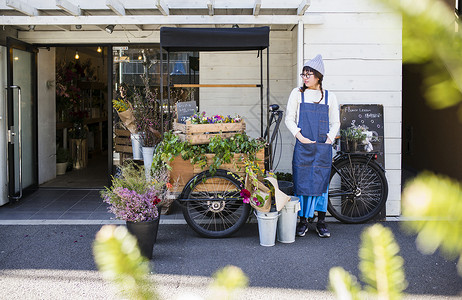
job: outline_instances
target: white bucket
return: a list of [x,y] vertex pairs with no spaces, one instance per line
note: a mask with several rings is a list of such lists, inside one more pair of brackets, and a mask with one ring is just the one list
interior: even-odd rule
[[142,160],[143,158],[141,142],[141,135],[137,133],[133,133],[130,135],[131,139],[133,156],[133,160]]
[[260,242],[260,246],[275,246],[276,234],[277,224],[279,213],[277,212],[270,212],[264,213],[257,210],[256,216],[257,216],[259,232]]
[[282,243],[293,243],[295,240],[297,221],[297,214],[300,209],[300,205],[299,198],[291,195],[291,201],[287,202],[281,211],[280,218],[279,216],[277,227],[277,240]]

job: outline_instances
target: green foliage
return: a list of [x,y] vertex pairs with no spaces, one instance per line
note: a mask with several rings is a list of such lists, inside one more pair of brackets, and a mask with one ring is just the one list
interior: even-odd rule
[[158,297],[153,288],[153,283],[149,281],[147,276],[150,271],[150,267],[149,263],[141,254],[137,245],[136,238],[129,234],[125,226],[104,225],[97,234],[93,246],[94,258],[98,268],[106,280],[113,282],[123,297],[129,299],[157,299]]
[[56,162],[59,163],[64,163],[68,162],[70,157],[68,149],[60,148],[57,149],[56,158]]
[[229,265],[217,271],[213,276],[214,280],[211,285],[210,288],[212,292],[210,299],[232,299],[237,298],[236,291],[243,288],[247,287],[248,283],[248,279],[244,272],[238,267]]
[[365,130],[366,131],[367,131],[367,127],[359,125],[360,126],[357,126],[353,125],[345,129],[340,130],[342,138],[346,141],[354,141],[359,143],[363,142],[366,138]]
[[276,171],[275,175],[278,180],[287,181],[292,182],[293,178],[293,177],[291,173],[277,172]]
[[386,228],[379,224],[375,224],[364,231],[362,235],[362,242],[359,253],[360,261],[359,268],[362,275],[362,280],[368,285],[364,288],[368,292],[376,295],[380,299],[399,299],[402,292],[407,285],[403,268],[404,260],[398,255],[399,247],[395,241],[392,233],[390,229]]
[[207,164],[207,158],[205,154],[210,153],[215,154],[209,168],[212,172],[216,171],[223,163],[233,163],[234,153],[243,153],[247,154],[250,160],[256,160],[256,152],[264,147],[264,142],[258,139],[252,139],[244,133],[228,138],[224,138],[220,136],[215,136],[211,138],[209,144],[199,145],[192,145],[188,142],[182,142],[179,137],[170,132],[166,132],[162,141],[157,147],[153,159],[153,168],[165,165],[173,161],[176,156],[181,155],[183,159],[188,160],[193,164],[199,164],[203,169]]
[[[110,190],[116,187],[125,188],[129,190],[134,191],[139,194],[143,194],[147,192],[153,186],[153,182],[147,182],[143,166],[140,166],[131,161],[127,161],[124,165],[120,167],[121,177],[112,177],[112,184],[111,188],[106,187],[106,190]],[[162,182],[160,188],[166,183]]]
[[434,253],[439,247],[444,254],[450,258],[459,257],[458,268],[459,273],[462,277],[462,187],[460,183],[443,176],[438,176],[429,172],[424,172],[407,184],[403,192],[403,216],[411,218],[416,221],[404,223],[405,228],[417,234],[417,244],[420,250],[425,253]]
[[356,277],[350,274],[341,267],[335,267],[330,269],[329,274],[329,289],[335,293],[337,299],[346,300],[353,300],[362,299],[361,294],[361,288],[357,281]]
[[434,108],[440,109],[455,105],[462,101],[462,96],[460,92],[462,88],[462,60],[460,54],[462,50],[462,37],[460,33],[456,32],[455,27],[460,26],[460,22],[455,16],[453,11],[443,1],[433,0],[381,0],[402,14],[403,18],[403,62],[408,63],[414,63],[425,64],[424,73],[425,80],[423,89],[428,103]]
[[367,284],[364,289],[367,294],[360,293],[361,289],[355,278],[341,268],[331,268],[329,276],[329,283],[330,289],[334,291],[338,299],[363,299],[372,296],[377,297],[377,299],[400,299],[403,291],[407,285],[403,268],[403,259],[398,255],[399,247],[395,241],[391,230],[379,224],[375,224],[364,231],[361,237],[361,243],[359,253],[360,260],[359,267],[361,274],[362,281]]

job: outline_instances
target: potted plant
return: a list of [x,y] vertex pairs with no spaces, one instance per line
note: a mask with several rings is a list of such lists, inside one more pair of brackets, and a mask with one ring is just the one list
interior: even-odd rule
[[121,166],[120,176],[112,178],[112,187],[106,187],[101,193],[104,202],[110,204],[109,211],[113,213],[117,219],[126,221],[127,228],[132,234],[136,236],[142,255],[152,260],[152,251],[157,236],[160,214],[158,208],[167,197],[172,186],[168,182],[168,172],[165,168],[152,170],[151,175],[151,180],[146,180],[145,174],[143,166],[139,166],[131,161],[129,161]]
[[363,144],[366,139],[367,135],[366,136],[367,127],[365,126],[359,125],[357,126],[353,124],[353,125],[345,129],[342,129],[341,132],[342,139],[345,143],[345,151],[350,152],[354,152],[356,151],[359,144]]
[[58,175],[62,175],[66,173],[67,168],[69,160],[69,153],[67,149],[62,148],[58,148],[56,154],[56,174]]

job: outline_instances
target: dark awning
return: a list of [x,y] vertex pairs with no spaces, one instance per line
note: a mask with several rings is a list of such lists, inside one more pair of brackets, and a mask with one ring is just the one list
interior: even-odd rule
[[252,50],[261,50],[269,47],[269,26],[264,27],[248,28],[180,28],[162,27],[160,31],[160,46],[168,51],[229,51]]

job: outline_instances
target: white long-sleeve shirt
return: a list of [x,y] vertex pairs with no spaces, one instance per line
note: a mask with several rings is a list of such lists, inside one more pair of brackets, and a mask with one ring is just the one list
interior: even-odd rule
[[[291,93],[288,100],[286,111],[285,123],[289,130],[294,136],[302,129],[298,127],[299,115],[299,109],[301,101],[301,93],[299,88],[294,88]],[[327,135],[333,143],[340,127],[340,116],[339,108],[337,100],[335,93],[329,91],[328,94],[329,118],[329,131]],[[305,103],[316,103],[320,100],[322,95],[320,90],[314,90],[306,89],[304,93],[304,99]],[[325,97],[324,98],[320,103],[325,104]],[[325,90],[324,92],[324,97],[325,95]]]

